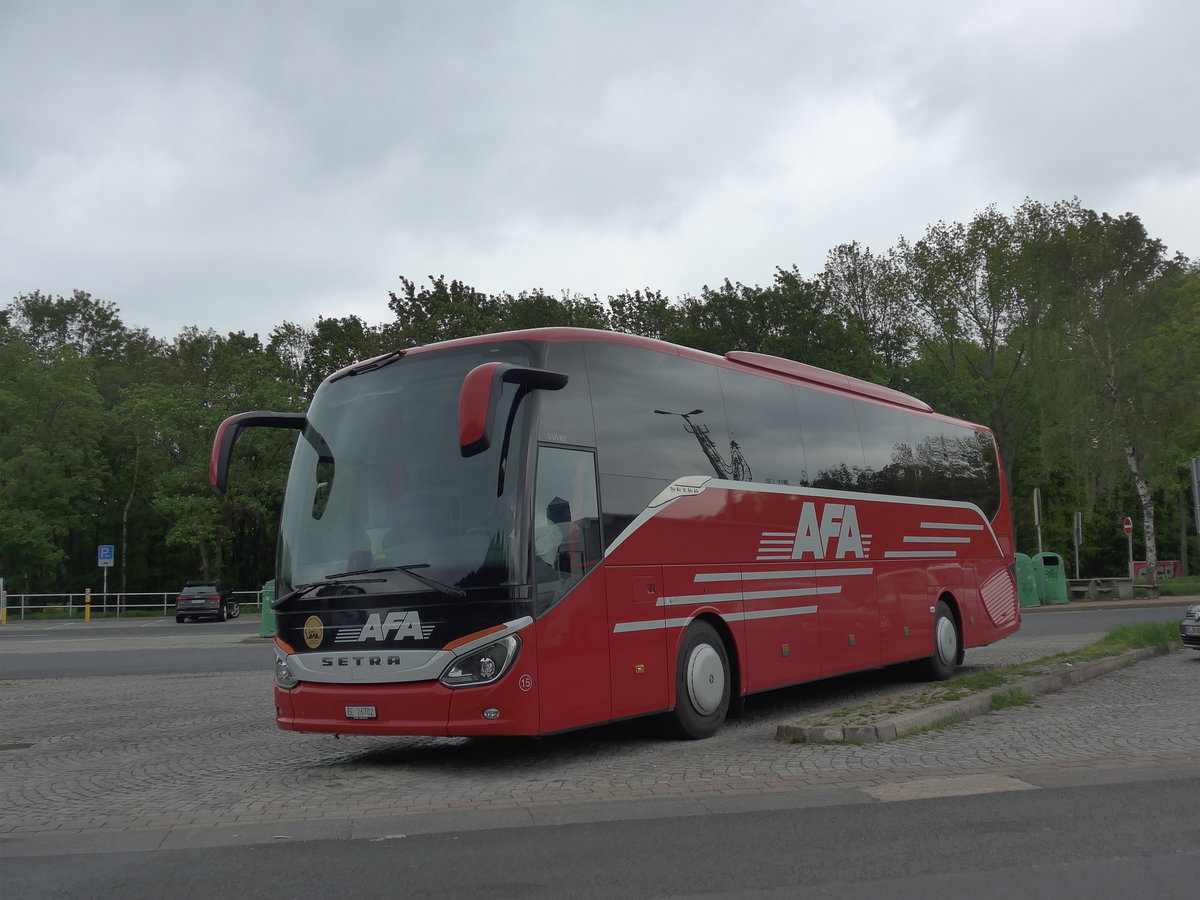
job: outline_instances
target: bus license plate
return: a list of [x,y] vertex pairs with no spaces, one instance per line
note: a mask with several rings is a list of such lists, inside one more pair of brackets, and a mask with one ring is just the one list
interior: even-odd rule
[[345,714],[348,719],[360,720],[377,719],[377,711],[375,706],[347,706],[345,709]]

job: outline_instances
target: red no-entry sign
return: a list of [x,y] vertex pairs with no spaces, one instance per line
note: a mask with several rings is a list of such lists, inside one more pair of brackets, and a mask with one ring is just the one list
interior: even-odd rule
[[1126,517],[1123,522],[1123,530],[1126,535],[1132,535],[1133,526],[1132,521],[1130,517]]

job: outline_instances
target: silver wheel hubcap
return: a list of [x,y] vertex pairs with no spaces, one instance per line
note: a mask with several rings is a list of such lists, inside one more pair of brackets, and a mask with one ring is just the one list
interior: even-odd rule
[[701,644],[692,651],[687,663],[687,688],[692,705],[701,715],[709,715],[716,711],[720,704],[725,688],[725,677],[723,664],[719,654],[710,644]]
[[955,661],[957,656],[957,634],[953,621],[945,616],[938,620],[936,638],[938,655],[943,662],[950,663]]

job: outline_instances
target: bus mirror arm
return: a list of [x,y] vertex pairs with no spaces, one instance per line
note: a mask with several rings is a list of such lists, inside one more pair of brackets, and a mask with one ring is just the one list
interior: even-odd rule
[[491,446],[495,426],[496,412],[502,383],[513,383],[528,390],[560,390],[568,383],[567,375],[546,370],[517,366],[507,363],[494,362],[482,364],[470,371],[464,379],[459,398],[459,431],[461,456],[469,457],[485,451]]
[[253,411],[234,415],[224,420],[219,427],[215,436],[210,461],[210,482],[218,494],[224,494],[227,489],[228,469],[233,447],[243,430],[250,427],[262,427],[285,428],[300,430],[304,428],[306,423],[306,415],[301,413],[283,413],[260,411]]

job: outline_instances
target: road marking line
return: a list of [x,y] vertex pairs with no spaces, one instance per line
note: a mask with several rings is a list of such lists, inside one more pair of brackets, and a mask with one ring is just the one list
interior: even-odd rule
[[1022,790],[1037,790],[1037,786],[1010,776],[993,774],[973,774],[967,775],[927,778],[898,783],[880,785],[860,788],[863,792],[881,801],[889,802],[919,799],[952,797]]

